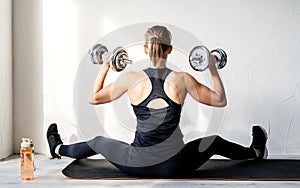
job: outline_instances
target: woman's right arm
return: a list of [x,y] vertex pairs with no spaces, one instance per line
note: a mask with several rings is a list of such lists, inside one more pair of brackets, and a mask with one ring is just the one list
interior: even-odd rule
[[109,61],[111,53],[107,52],[102,55],[102,58],[104,63],[100,72],[99,73],[95,83],[94,91],[93,92],[90,100],[89,103],[94,105],[107,103],[117,99],[124,94],[136,79],[136,73],[134,72],[128,72],[120,75],[116,81],[104,87],[104,83],[108,72],[110,68],[110,63]]
[[210,70],[213,85],[213,89],[211,89],[204,85],[198,82],[194,77],[187,73],[186,74],[184,80],[187,92],[196,100],[204,104],[211,106],[219,107],[223,107],[227,105],[227,101],[225,92],[223,84],[216,68],[215,63],[215,57],[211,57],[212,61],[209,66],[209,72]]

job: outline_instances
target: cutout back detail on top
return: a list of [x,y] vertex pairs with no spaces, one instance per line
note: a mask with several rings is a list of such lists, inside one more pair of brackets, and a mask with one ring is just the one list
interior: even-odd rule
[[150,94],[147,96],[148,97],[136,106],[146,106],[151,107],[151,103],[153,102],[162,103],[160,104],[167,103],[167,105],[162,105],[162,107],[173,106],[173,105],[177,106],[180,105],[168,97],[164,90],[164,84],[167,77],[167,76],[173,71],[167,68],[158,69],[149,68],[144,70],[145,74],[146,73],[150,80],[152,85],[152,88]]
[[[164,85],[166,77],[173,71],[167,68],[159,69],[148,68],[143,71],[148,75],[152,85],[152,89],[149,95],[142,102],[137,105],[132,105],[135,114],[137,119],[137,126],[134,140],[132,144],[134,146],[143,147],[152,146],[167,140],[168,138],[168,143],[176,143],[182,140],[183,136],[179,128],[179,124],[182,106],[170,99],[167,95],[164,90]],[[168,104],[164,107],[155,109],[147,107],[151,101],[156,101],[157,99]],[[174,130],[179,129],[176,131]]]

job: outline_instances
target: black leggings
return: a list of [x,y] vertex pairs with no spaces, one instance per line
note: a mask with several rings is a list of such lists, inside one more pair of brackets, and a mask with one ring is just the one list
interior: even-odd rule
[[[115,166],[124,172],[135,176],[146,177],[173,177],[189,175],[197,170],[197,169],[214,155],[220,155],[233,160],[243,160],[257,158],[254,149],[236,144],[214,135],[212,136],[201,138],[190,142],[184,145],[182,149],[176,154],[166,160],[156,164],[143,166],[138,166],[126,165],[125,161],[136,160],[139,154],[132,151],[135,147],[123,142],[105,137],[99,136],[87,142],[83,142],[69,145],[63,145],[60,147],[59,154],[63,156],[79,159],[87,158],[96,154],[101,154]],[[151,156],[149,157],[147,159],[151,160]],[[120,160],[123,162],[118,163]]]

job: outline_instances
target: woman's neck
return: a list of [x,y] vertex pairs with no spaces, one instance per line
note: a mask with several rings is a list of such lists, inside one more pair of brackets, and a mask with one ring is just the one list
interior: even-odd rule
[[154,63],[155,62],[151,62],[150,68],[158,68],[158,69],[162,68],[166,68],[166,60],[161,60],[156,62]]

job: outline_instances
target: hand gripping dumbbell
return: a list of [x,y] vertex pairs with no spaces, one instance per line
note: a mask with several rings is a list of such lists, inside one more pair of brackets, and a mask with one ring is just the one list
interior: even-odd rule
[[[127,65],[132,63],[132,61],[128,59],[128,54],[125,48],[121,47],[118,47],[114,49],[110,57],[110,64],[113,70],[117,71],[118,72],[123,70]],[[108,52],[108,49],[104,46],[100,44],[96,44],[89,50],[88,54],[90,55],[90,59],[92,63],[97,64],[103,64],[103,62],[102,55],[106,52]]]
[[205,46],[195,46],[191,51],[189,55],[189,62],[192,68],[197,71],[203,71],[209,67],[210,59],[211,58],[210,54],[212,54],[216,59],[216,65],[218,69],[221,69],[226,65],[227,61],[227,56],[226,52],[222,49],[218,48],[219,49],[215,49],[210,52],[209,51]]

